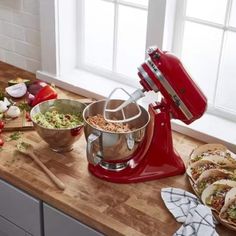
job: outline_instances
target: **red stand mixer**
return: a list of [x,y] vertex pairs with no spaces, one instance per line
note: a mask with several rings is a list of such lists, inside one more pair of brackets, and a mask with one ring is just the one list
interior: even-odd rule
[[[89,124],[85,121],[85,135],[87,142],[87,155],[89,163],[89,171],[96,176],[107,181],[122,183],[136,182],[156,179],[185,173],[185,167],[183,161],[173,147],[170,119],[178,119],[187,124],[191,123],[202,116],[206,108],[207,100],[202,92],[189,76],[179,59],[172,54],[167,52],[163,52],[157,48],[149,48],[148,52],[149,56],[147,60],[138,68],[138,74],[140,78],[140,83],[144,88],[134,92],[129,100],[123,107],[129,103],[143,96],[143,92],[153,91],[162,93],[162,97],[161,101],[150,104],[148,110],[150,117],[136,118],[138,120],[147,119],[148,123],[145,129],[145,135],[143,129],[141,133],[144,137],[138,145],[137,149],[131,154],[128,153],[124,159],[120,158],[108,159],[104,158],[105,149],[108,144],[104,145],[104,138],[109,143],[121,142],[121,136],[108,136],[106,139],[106,132],[100,132],[99,130],[91,131]],[[121,135],[125,138],[128,147],[131,139],[131,149],[136,141],[136,134],[132,135],[128,134]],[[85,120],[91,113],[88,106],[84,113]],[[116,149],[119,151],[113,151],[114,157],[119,156],[120,149]],[[101,110],[97,109],[93,114],[95,114]],[[104,108],[104,101],[102,105]]]

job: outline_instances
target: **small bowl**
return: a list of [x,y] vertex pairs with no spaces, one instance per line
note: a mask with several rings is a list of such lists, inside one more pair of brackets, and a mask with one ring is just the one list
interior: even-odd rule
[[65,99],[53,99],[55,100],[50,100],[40,103],[31,109],[30,116],[32,121],[35,129],[39,135],[45,142],[49,144],[49,146],[53,151],[60,152],[67,152],[73,150],[73,145],[81,136],[83,132],[83,128],[84,124],[77,126],[73,128],[47,128],[40,125],[34,120],[35,115],[39,113],[44,113],[51,110],[56,110],[60,113],[66,114],[77,113],[81,113],[81,118],[84,108],[86,107],[85,104],[75,100]]

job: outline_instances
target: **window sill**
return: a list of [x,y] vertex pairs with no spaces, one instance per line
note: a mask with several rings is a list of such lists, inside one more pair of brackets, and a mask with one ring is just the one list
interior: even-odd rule
[[[57,86],[86,97],[98,99],[102,99],[108,96],[113,89],[119,87],[123,88],[131,94],[135,89],[135,87],[128,86],[93,74],[85,71],[79,70],[73,70],[72,73],[65,75],[67,76],[57,77],[46,73],[42,71],[37,71],[37,78],[44,80],[50,83],[54,83]],[[232,132],[236,129],[236,123],[231,121],[208,114],[203,114],[205,115],[188,126],[180,121],[174,120],[172,122],[172,129],[176,131],[187,135],[197,139],[208,143],[212,143],[216,142],[225,144],[231,151],[236,152],[236,132]],[[153,95],[144,97],[140,104],[146,107],[151,102],[153,102]],[[121,94],[116,94],[122,98],[123,93]]]
[[234,132],[236,129],[236,123],[232,121],[219,117],[209,114],[204,114],[200,119],[195,121],[191,124],[190,125],[186,125],[179,121],[175,120],[172,121],[172,129],[176,131],[187,135],[207,143],[221,143],[228,147],[228,149],[229,149],[235,153],[236,153],[236,132]]
[[[59,87],[63,88],[70,91],[81,95],[86,97],[98,99],[102,99],[108,96],[114,88],[121,87],[123,88],[130,93],[132,93],[135,89],[135,87],[128,86],[115,81],[112,81],[104,77],[100,76],[81,70],[74,69],[71,73],[64,75],[66,76],[59,77],[46,73],[42,71],[37,71],[36,75],[38,79],[41,79],[47,81],[45,82],[53,83]],[[122,96],[121,93],[120,96]],[[119,97],[119,92],[118,95]]]

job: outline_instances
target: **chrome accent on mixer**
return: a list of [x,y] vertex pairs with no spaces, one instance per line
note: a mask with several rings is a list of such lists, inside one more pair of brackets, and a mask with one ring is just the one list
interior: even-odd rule
[[103,168],[107,170],[114,171],[120,171],[124,169],[128,166],[128,162],[120,163],[111,163],[103,161],[100,162],[102,163],[98,164]]
[[141,65],[140,67],[139,65],[138,70],[141,74],[145,80],[154,91],[154,92],[158,92],[159,90],[155,84],[150,78],[146,71],[145,71]]
[[146,60],[146,64],[153,73],[158,80],[159,80],[162,85],[171,96],[176,105],[177,105],[188,120],[191,120],[193,117],[193,115],[187,107],[180,98],[172,87],[169,83],[165,78],[161,72],[158,68],[153,62],[150,57]]
[[86,150],[87,152],[87,156],[88,162],[94,165],[96,165],[101,162],[102,158],[97,156],[97,155],[93,153],[93,146],[95,141],[98,140],[100,135],[92,133],[88,136],[87,142],[87,146]]

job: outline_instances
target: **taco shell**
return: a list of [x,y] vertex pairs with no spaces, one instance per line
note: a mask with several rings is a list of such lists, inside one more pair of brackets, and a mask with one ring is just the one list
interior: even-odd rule
[[235,177],[233,173],[218,169],[209,169],[211,170],[207,170],[202,173],[196,182],[194,187],[196,191],[200,196],[204,190],[205,189],[210,185],[219,180],[224,179],[235,180]]
[[224,145],[220,144],[206,144],[197,148],[191,153],[190,158],[190,164],[200,160],[209,160],[214,162],[218,164],[223,167],[230,168],[236,168],[236,159],[233,153],[228,150]]
[[217,169],[221,167],[216,163],[210,160],[202,160],[204,159],[197,161],[189,165],[186,171],[187,174],[195,183],[196,181],[204,171],[211,169]]
[[217,181],[205,188],[203,192],[202,191],[201,199],[203,203],[219,213],[221,209],[225,203],[225,199],[227,194],[232,188],[236,187],[236,181],[223,179],[218,181]]
[[227,193],[225,199],[225,203],[220,212],[219,216],[220,220],[228,224],[232,225],[236,227],[236,187],[234,187]]

